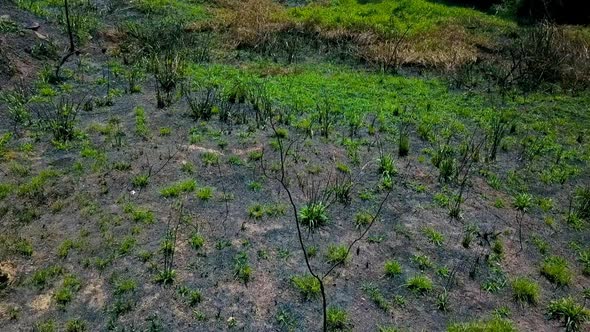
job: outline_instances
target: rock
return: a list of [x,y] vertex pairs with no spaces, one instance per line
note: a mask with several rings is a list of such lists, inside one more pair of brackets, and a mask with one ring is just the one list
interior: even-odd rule
[[24,26],[25,29],[29,29],[35,31],[39,29],[40,28],[40,24],[37,22],[32,22],[27,25]]
[[47,40],[47,37],[44,35],[36,31],[34,31],[35,35],[39,38],[43,40]]

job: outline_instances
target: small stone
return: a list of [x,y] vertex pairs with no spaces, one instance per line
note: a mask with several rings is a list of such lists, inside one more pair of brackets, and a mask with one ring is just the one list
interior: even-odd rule
[[23,28],[29,29],[35,31],[39,29],[40,28],[40,24],[37,22],[32,22],[30,23]]

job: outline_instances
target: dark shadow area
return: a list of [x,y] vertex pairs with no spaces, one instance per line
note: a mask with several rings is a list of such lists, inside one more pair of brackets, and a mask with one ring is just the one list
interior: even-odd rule
[[450,6],[458,6],[476,9],[485,12],[490,12],[495,5],[500,5],[506,8],[516,16],[520,23],[529,24],[546,20],[560,24],[566,24],[583,25],[590,24],[590,1],[578,0],[429,0],[430,2],[444,4]]

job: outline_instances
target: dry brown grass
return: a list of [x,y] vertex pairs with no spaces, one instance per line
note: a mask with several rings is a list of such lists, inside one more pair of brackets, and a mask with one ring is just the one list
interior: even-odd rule
[[216,11],[217,24],[216,29],[220,29],[227,33],[227,43],[231,48],[248,47],[255,49],[270,42],[275,34],[294,25],[288,18],[283,6],[271,0],[217,0],[218,9]]

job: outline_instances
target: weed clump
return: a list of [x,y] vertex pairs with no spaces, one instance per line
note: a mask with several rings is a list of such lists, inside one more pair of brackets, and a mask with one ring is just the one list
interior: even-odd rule
[[537,304],[539,300],[540,296],[540,288],[538,284],[534,281],[530,279],[523,277],[518,277],[513,280],[511,285],[513,292],[513,296],[515,300],[522,303]]
[[314,276],[307,274],[308,275],[296,276],[292,276],[291,280],[296,288],[300,291],[301,295],[303,295],[306,300],[311,300],[317,298],[320,294],[321,288],[319,281]]
[[300,223],[306,227],[307,227],[309,231],[313,231],[318,228],[322,227],[328,224],[329,220],[327,213],[327,207],[321,202],[313,202],[301,208],[299,215]]
[[409,278],[406,283],[406,287],[410,290],[418,294],[424,294],[433,290],[433,284],[431,279],[425,275],[419,275]]
[[543,261],[541,265],[541,274],[545,276],[548,280],[554,283],[559,286],[565,286],[570,284],[572,276],[568,266],[567,261],[563,257],[555,256],[550,256]]
[[546,309],[550,319],[557,319],[562,321],[568,332],[575,332],[582,331],[582,325],[588,321],[590,321],[590,311],[583,306],[576,303],[571,297],[567,297],[551,301]]

